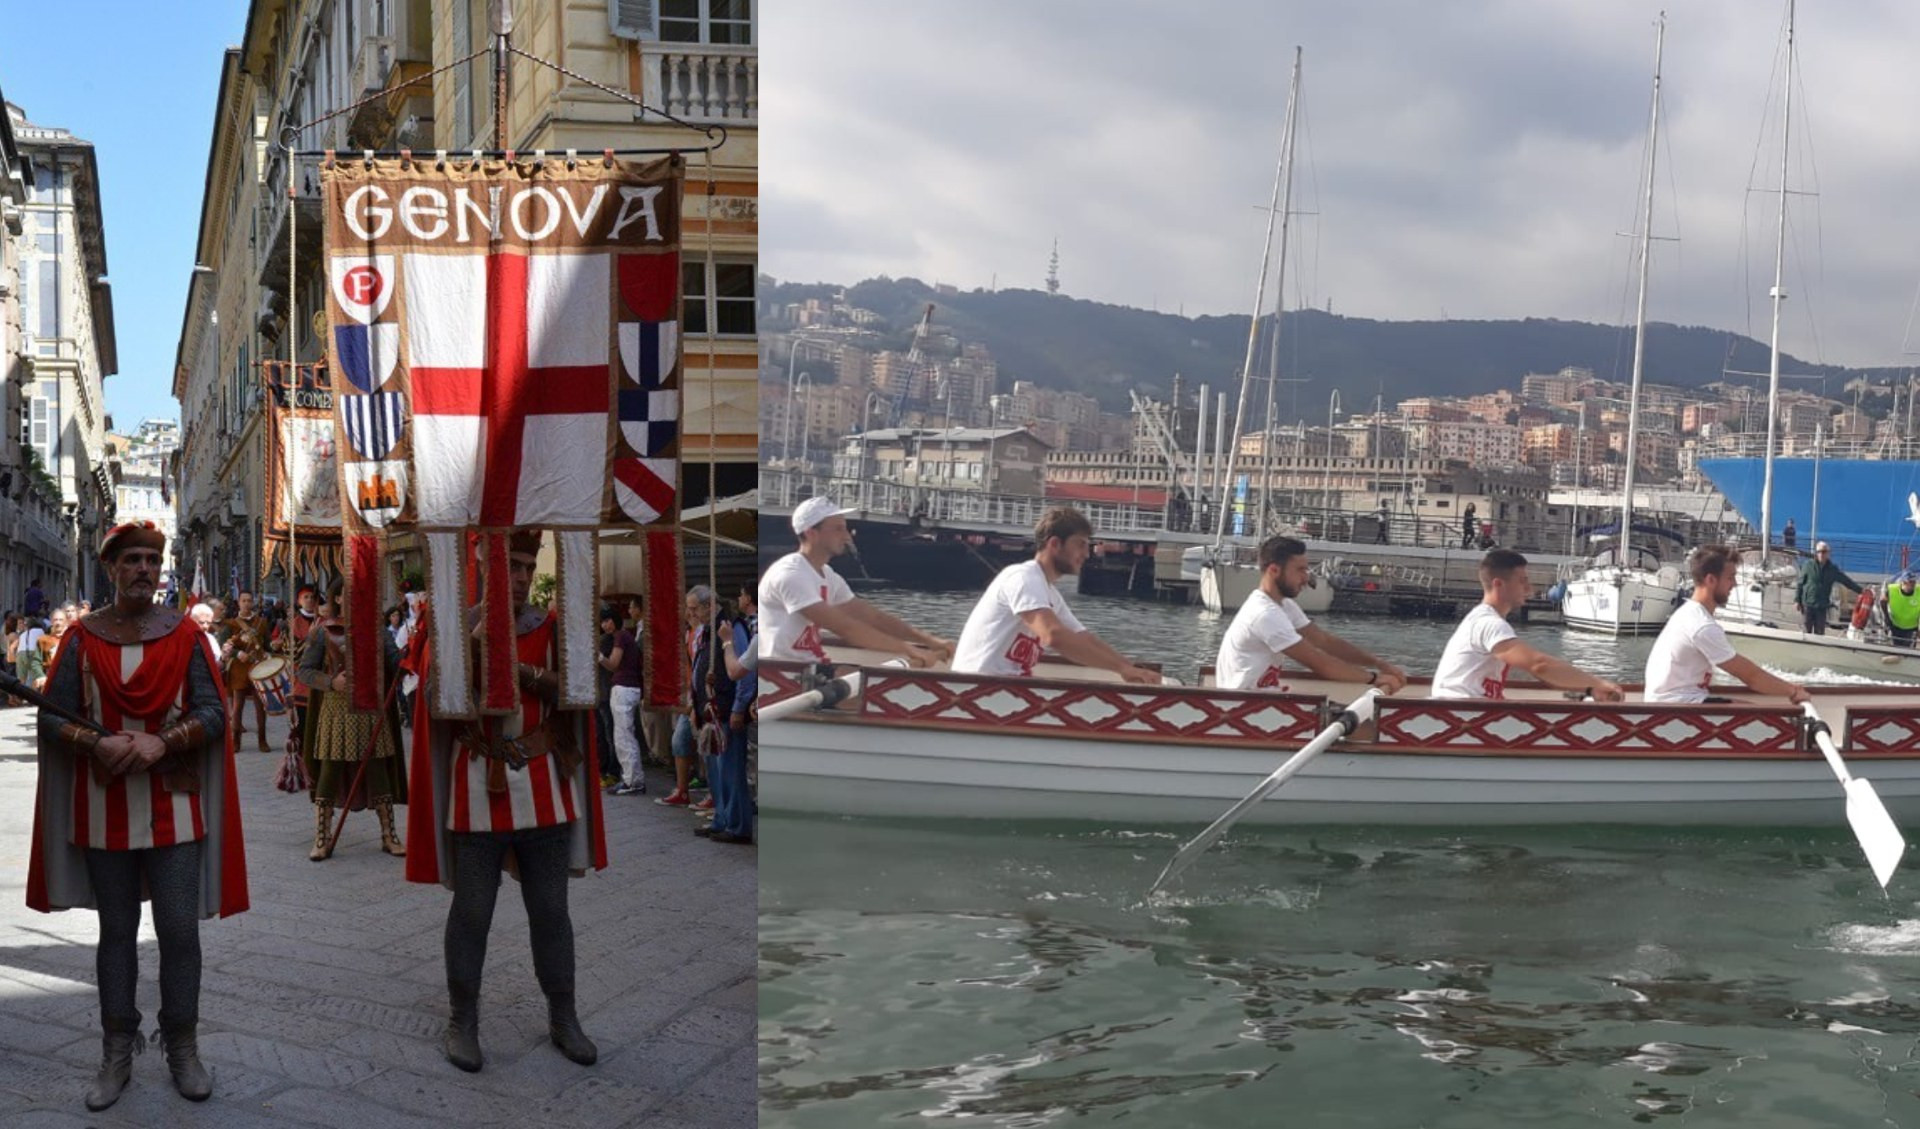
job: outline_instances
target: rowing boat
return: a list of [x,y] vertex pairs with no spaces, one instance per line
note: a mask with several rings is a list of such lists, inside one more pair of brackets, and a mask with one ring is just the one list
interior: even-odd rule
[[[1209,687],[1145,687],[1093,680],[1070,668],[1042,666],[1033,680],[861,665],[862,692],[833,709],[799,714],[764,726],[760,735],[760,801],[773,810],[876,816],[1062,820],[1136,824],[1206,822],[1246,792],[1331,721],[1360,688],[1299,675],[1278,692],[1238,692]],[[1504,702],[1434,700],[1419,682],[1378,703],[1377,720],[1319,759],[1281,794],[1247,817],[1250,822],[1312,824],[1509,825],[1585,824],[1832,826],[1843,802],[1797,708],[1730,690],[1725,704],[1581,703],[1540,684],[1510,684]],[[1874,782],[1896,819],[1920,821],[1920,704],[1910,688],[1838,687],[1814,690],[1814,704],[1857,774]],[[763,705],[803,692],[810,671],[791,664],[765,664],[760,678]]]

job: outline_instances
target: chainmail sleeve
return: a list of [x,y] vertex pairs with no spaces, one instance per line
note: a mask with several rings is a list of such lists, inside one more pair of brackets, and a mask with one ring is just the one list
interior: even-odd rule
[[325,692],[331,689],[331,676],[326,673],[326,646],[324,629],[316,627],[309,635],[294,676],[295,680],[311,689]]
[[219,742],[225,731],[225,718],[218,685],[204,648],[196,646],[190,658],[187,677],[187,696],[186,707],[179,720],[183,722],[198,721],[204,728],[208,742]]

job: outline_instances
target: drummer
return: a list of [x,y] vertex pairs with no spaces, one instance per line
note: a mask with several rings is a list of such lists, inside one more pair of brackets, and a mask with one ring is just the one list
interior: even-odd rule
[[253,593],[246,591],[238,593],[236,611],[223,624],[229,661],[225,670],[235,739],[245,735],[244,712],[246,703],[251,700],[256,718],[259,751],[269,751],[266,729],[266,705],[251,679],[255,665],[267,656],[268,625],[266,619],[255,610]]
[[1225,690],[1282,690],[1283,655],[1325,680],[1377,685],[1385,694],[1393,694],[1406,685],[1405,671],[1313,624],[1295,600],[1309,582],[1310,566],[1305,543],[1289,536],[1274,536],[1259,547],[1260,585],[1239,608],[1221,643],[1216,661],[1215,684]]
[[1707,545],[1696,548],[1688,558],[1688,570],[1694,585],[1693,596],[1672,613],[1649,654],[1645,675],[1645,700],[1649,702],[1700,703],[1728,700],[1709,697],[1715,667],[1738,680],[1755,692],[1786,698],[1794,706],[1810,699],[1806,689],[1771,674],[1750,659],[1737,654],[1713,613],[1727,603],[1736,582],[1736,559],[1734,551],[1725,545]]
[[790,521],[801,548],[775,562],[762,577],[759,589],[762,657],[773,661],[826,662],[828,657],[821,638],[822,629],[832,631],[852,645],[902,655],[914,667],[925,667],[953,655],[952,643],[918,629],[860,599],[828,563],[851,548],[854,536],[844,516],[858,511],[837,506],[825,496],[813,496],[797,505]]
[[1566,690],[1588,690],[1596,700],[1610,702],[1624,701],[1624,693],[1617,684],[1584,671],[1563,660],[1537,650],[1520,641],[1506,617],[1524,606],[1533,593],[1525,557],[1514,550],[1496,549],[1487,553],[1478,569],[1484,600],[1470,611],[1448,641],[1432,679],[1430,698],[1502,700],[1508,671],[1516,666],[1553,687]]

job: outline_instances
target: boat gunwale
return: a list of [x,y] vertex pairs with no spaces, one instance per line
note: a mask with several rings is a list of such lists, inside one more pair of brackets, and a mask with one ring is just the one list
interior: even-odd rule
[[[1380,699],[1379,719],[1341,749],[1357,754],[1558,760],[1627,759],[1764,761],[1818,759],[1804,716],[1794,707],[1745,703],[1597,703],[1521,697],[1502,700]],[[1141,745],[1283,750],[1300,744],[1333,720],[1344,705],[1322,694],[1228,690],[1209,687],[1151,687],[1050,678],[1021,679],[951,672],[836,664],[861,671],[864,687],[927,683],[972,684],[973,693],[1039,691],[1026,707],[999,717],[937,718],[868,711],[871,695],[862,693],[857,710],[840,709],[790,716],[784,721],[1059,740],[1099,739]],[[1886,696],[1888,687],[1852,686],[1820,690],[1822,696],[1842,699],[1846,709],[1840,734],[1849,757],[1881,762],[1920,759],[1920,719],[1910,707],[1853,703],[1845,699]],[[1412,718],[1450,717],[1449,737],[1487,736],[1488,727],[1513,718],[1559,740],[1581,739],[1569,728],[1595,718],[1615,727],[1607,742],[1542,747],[1498,739],[1472,744],[1434,742],[1428,739],[1380,740],[1380,725],[1403,726]],[[803,664],[769,662],[761,667],[771,691],[762,701],[777,701],[801,690],[792,676],[808,668]],[[1197,710],[1201,701],[1232,704],[1230,711],[1212,710],[1185,726],[1167,729],[1165,720],[1143,716],[1178,703]],[[1031,720],[1091,699],[1115,708],[1115,697],[1128,705],[1093,723],[1070,713],[1042,725]],[[1751,742],[1747,747],[1703,746],[1702,741],[1728,741],[1757,722],[1773,730],[1771,746]],[[1268,709],[1278,710],[1287,726],[1266,733],[1248,732],[1246,722]],[[909,710],[950,709],[966,695],[921,688],[935,698]],[[1694,728],[1692,742],[1658,735],[1676,721]],[[1871,737],[1889,722],[1903,730],[1904,742]],[[1541,684],[1517,683],[1509,689],[1553,691]],[[1311,682],[1312,674],[1287,671]]]

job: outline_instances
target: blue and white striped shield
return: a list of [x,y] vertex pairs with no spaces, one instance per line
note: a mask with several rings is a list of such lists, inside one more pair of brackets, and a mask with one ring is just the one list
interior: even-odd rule
[[348,441],[354,452],[363,458],[377,460],[385,458],[401,438],[406,419],[406,408],[404,396],[398,391],[340,396],[339,401]]

